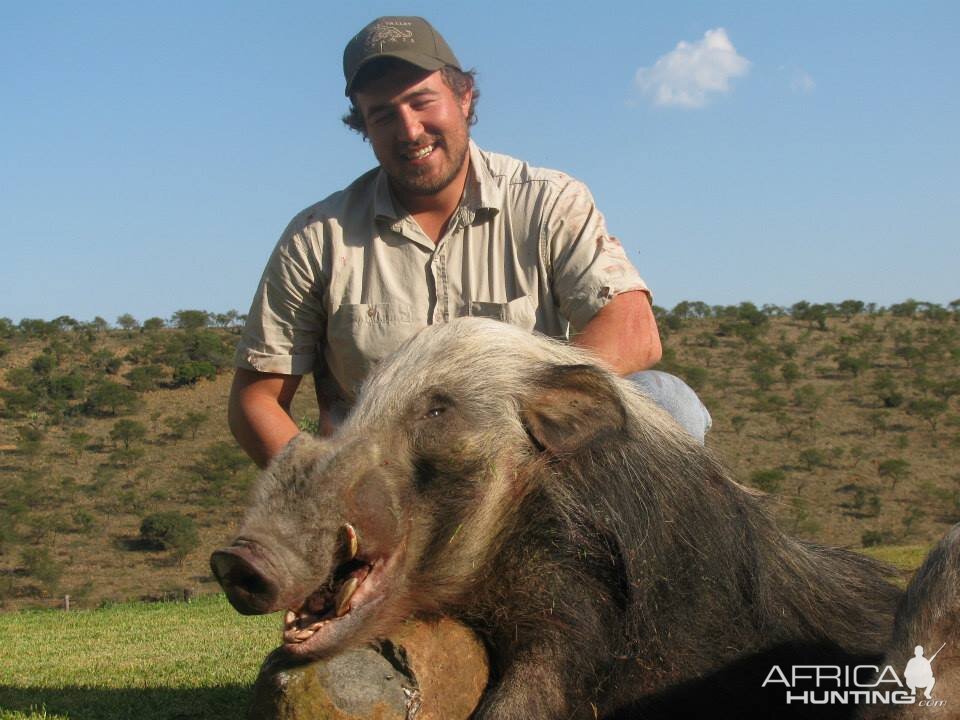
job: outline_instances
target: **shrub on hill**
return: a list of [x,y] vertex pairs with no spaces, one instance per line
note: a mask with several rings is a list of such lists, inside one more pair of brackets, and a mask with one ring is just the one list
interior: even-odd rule
[[139,405],[139,399],[135,392],[127,387],[108,380],[102,380],[91,390],[84,404],[84,413],[90,415],[107,415],[114,416],[131,412]]
[[199,546],[199,537],[195,523],[192,518],[175,511],[169,511],[151,514],[143,519],[140,529],[141,540],[147,547],[158,550],[171,550],[175,558],[181,566],[186,556],[194,549]]
[[194,384],[201,379],[213,380],[216,378],[217,368],[212,363],[205,361],[189,361],[175,367],[173,375],[174,384],[177,386],[189,385]]
[[44,547],[30,547],[24,549],[22,553],[22,560],[26,574],[39,581],[45,590],[50,594],[55,594],[64,571],[64,567],[53,558],[48,548]]

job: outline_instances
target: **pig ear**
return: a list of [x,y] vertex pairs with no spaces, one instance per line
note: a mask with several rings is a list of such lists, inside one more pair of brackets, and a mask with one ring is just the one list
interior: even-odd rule
[[542,450],[559,453],[576,451],[601,435],[622,431],[626,424],[626,411],[619,393],[607,373],[591,365],[553,366],[534,382],[535,389],[524,401],[520,411],[521,420],[535,445]]

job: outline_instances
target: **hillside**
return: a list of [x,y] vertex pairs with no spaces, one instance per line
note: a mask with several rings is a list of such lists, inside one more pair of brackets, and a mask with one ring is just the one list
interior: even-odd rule
[[[173,329],[155,318],[140,327],[129,317],[124,330],[70,320],[10,322],[0,318],[0,601],[3,609],[58,605],[68,593],[73,606],[92,607],[109,600],[159,598],[216,591],[207,566],[208,551],[226,541],[241,512],[255,468],[236,450],[225,423],[236,313],[219,316],[218,328],[205,313],[184,310]],[[956,302],[948,309],[911,300],[884,310],[849,301],[838,306],[799,303],[788,310],[750,305],[711,308],[701,303],[682,303],[670,311],[657,309],[666,349],[662,368],[683,376],[699,391],[715,419],[707,443],[723,458],[737,480],[769,492],[781,523],[789,532],[828,543],[856,547],[883,545],[927,546],[960,518],[960,322]],[[166,550],[140,536],[142,519],[156,512],[180,513],[179,533]],[[311,381],[305,378],[293,410],[307,427],[316,414]]]

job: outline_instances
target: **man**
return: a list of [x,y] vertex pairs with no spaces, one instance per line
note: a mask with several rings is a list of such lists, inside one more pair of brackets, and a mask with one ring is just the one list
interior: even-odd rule
[[[531,167],[520,161],[480,150],[468,136],[477,95],[472,74],[464,71],[443,38],[421,17],[387,17],[374,20],[352,39],[344,52],[344,71],[351,112],[344,120],[370,142],[380,166],[296,217],[283,234],[265,270],[238,349],[229,415],[231,430],[247,453],[262,467],[299,431],[288,410],[302,374],[315,373],[322,432],[330,433],[370,368],[423,326],[468,314],[493,317],[556,337],[571,337],[573,343],[589,349],[623,376],[651,367],[660,359],[660,342],[646,285],[606,227],[586,186],[561,173]],[[710,417],[689,388],[664,373],[640,373],[636,381],[701,440]]]

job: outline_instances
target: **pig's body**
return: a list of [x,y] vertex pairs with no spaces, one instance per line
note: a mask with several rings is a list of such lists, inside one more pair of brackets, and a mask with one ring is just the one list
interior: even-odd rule
[[301,436],[264,472],[235,545],[213,554],[212,565],[235,607],[245,613],[288,609],[285,645],[292,654],[320,657],[386,634],[404,617],[443,614],[462,619],[482,636],[490,654],[492,679],[476,718],[665,717],[721,709],[720,717],[765,716],[784,699],[782,689],[760,688],[773,663],[856,663],[879,658],[888,640],[899,592],[886,581],[884,568],[856,554],[795,541],[778,532],[756,494],[731,481],[709,452],[685,435],[665,413],[577,350],[493,321],[463,320],[426,329],[380,366],[364,385],[357,406],[340,431],[328,441]]

